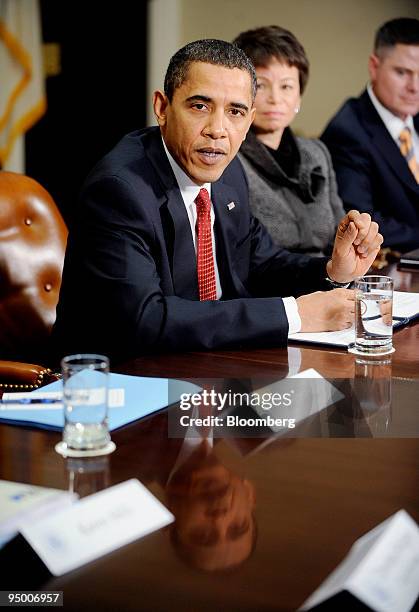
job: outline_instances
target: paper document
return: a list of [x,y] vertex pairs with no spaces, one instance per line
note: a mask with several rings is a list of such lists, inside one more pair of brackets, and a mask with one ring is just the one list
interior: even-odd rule
[[[201,388],[189,382],[175,379],[140,377],[120,374],[110,373],[109,378],[109,409],[108,414],[109,430],[112,431],[124,425],[165,408],[178,401],[182,393],[188,393],[200,392]],[[55,381],[49,385],[27,393],[6,393],[0,401],[0,422],[27,425],[49,429],[61,430],[64,424],[63,406],[61,402],[62,396],[62,381]]]
[[174,517],[149,490],[135,478],[88,496],[70,507],[50,515],[34,523],[29,521],[22,524],[20,530],[22,534],[41,558],[53,575],[60,575],[79,567],[173,522]]
[[[4,393],[0,401],[0,411],[11,411],[20,409],[31,410],[63,410],[62,396],[62,392],[44,391],[41,389],[35,394],[32,392],[8,393]],[[108,404],[110,408],[123,407],[125,402],[125,390],[122,388],[118,389],[109,389]]]
[[[339,346],[346,348],[355,341],[355,332],[354,327],[340,331],[318,332],[301,332],[289,335],[289,340],[300,342]],[[401,292],[395,291],[393,295],[393,328],[397,329],[399,327],[405,325],[410,321],[419,316],[419,293]]]
[[[304,603],[299,610],[304,611],[309,610],[345,591],[376,612],[409,612],[416,601],[419,591],[419,528],[410,515],[404,510],[400,510],[355,542],[347,555],[339,565]],[[337,605],[335,609],[343,609]]]
[[[259,417],[266,418],[267,414],[272,417],[272,421],[283,418],[285,425],[277,425],[272,422],[267,424],[273,434],[262,438],[256,437],[227,437],[226,441],[239,450],[241,455],[250,456],[258,452],[284,435],[301,437],[301,425],[310,421],[311,417],[318,415],[325,409],[344,398],[343,393],[335,387],[318,372],[312,368],[292,375],[263,387],[254,389],[252,395],[262,397],[265,393],[272,398],[275,394],[282,395],[288,390],[292,395],[293,399],[288,408],[274,406],[270,407],[269,412],[264,411],[260,403],[251,406]],[[292,428],[288,427],[291,419],[293,423]]]
[[36,486],[17,482],[0,480],[0,547],[17,534],[19,523],[25,519],[33,523],[36,519],[55,511],[72,503],[76,500],[77,495],[59,489]]
[[415,249],[415,250],[405,253],[401,256],[400,261],[400,266],[413,267],[419,267],[419,249]]

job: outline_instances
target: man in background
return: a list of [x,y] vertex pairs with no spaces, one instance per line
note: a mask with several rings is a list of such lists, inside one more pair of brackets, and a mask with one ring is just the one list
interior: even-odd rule
[[327,126],[321,138],[330,150],[338,182],[339,193],[347,210],[354,208],[370,214],[379,225],[384,238],[384,245],[404,252],[419,246],[419,106],[419,21],[411,18],[398,18],[385,23],[376,34],[374,50],[369,59],[370,83],[359,98],[351,98],[344,104]]

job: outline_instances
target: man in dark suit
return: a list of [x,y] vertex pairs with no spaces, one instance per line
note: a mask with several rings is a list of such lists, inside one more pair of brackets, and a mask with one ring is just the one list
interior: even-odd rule
[[383,239],[369,215],[351,211],[339,225],[332,260],[296,255],[274,246],[265,228],[251,215],[248,205],[248,189],[243,169],[234,158],[254,116],[253,102],[256,89],[256,76],[252,64],[241,50],[226,42],[210,40],[191,43],[173,55],[165,79],[165,90],[154,94],[154,108],[159,127],[128,134],[93,170],[86,182],[68,243],[56,323],[53,334],[57,355],[74,352],[102,352],[119,359],[150,351],[192,350],[225,347],[286,344],[288,332],[347,328],[353,319],[353,292],[343,288],[303,295],[308,292],[346,284],[367,271]]
[[337,178],[339,193],[347,210],[354,208],[369,213],[380,226],[380,230],[384,237],[384,245],[405,251],[419,246],[419,114],[419,21],[415,19],[401,18],[387,22],[377,32],[374,51],[369,60],[370,84],[360,97],[349,99],[330,122],[321,137],[330,150]]

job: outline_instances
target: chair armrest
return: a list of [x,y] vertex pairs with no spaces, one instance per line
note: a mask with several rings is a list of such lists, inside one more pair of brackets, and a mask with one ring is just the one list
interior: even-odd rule
[[32,390],[58,379],[59,375],[52,373],[50,369],[40,365],[18,362],[0,360],[0,391],[17,391]]

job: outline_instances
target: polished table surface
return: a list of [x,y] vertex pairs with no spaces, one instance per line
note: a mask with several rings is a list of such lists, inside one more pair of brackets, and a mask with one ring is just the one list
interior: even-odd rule
[[[53,451],[60,434],[20,427],[0,425],[0,478],[77,491],[82,496],[131,478],[139,478],[176,516],[174,527],[163,529],[62,577],[52,577],[22,539],[16,539],[0,553],[0,589],[64,590],[65,609],[120,610],[295,610],[342,560],[355,540],[402,507],[419,522],[419,322],[394,333],[395,352],[388,363],[369,365],[356,363],[355,357],[340,349],[298,347],[299,371],[312,367],[329,380],[346,383],[351,400],[341,412],[332,406],[310,420],[294,434],[255,439],[242,437],[215,438],[213,446],[205,442],[191,452],[193,460],[177,467],[182,440],[167,438],[167,411],[126,426],[112,434],[118,449],[109,457],[86,460],[62,459]],[[115,370],[135,375],[181,378],[212,386],[238,380],[250,383],[283,379],[292,369],[287,348],[164,355],[143,357],[122,364]],[[398,289],[419,291],[419,274],[392,271]]]

